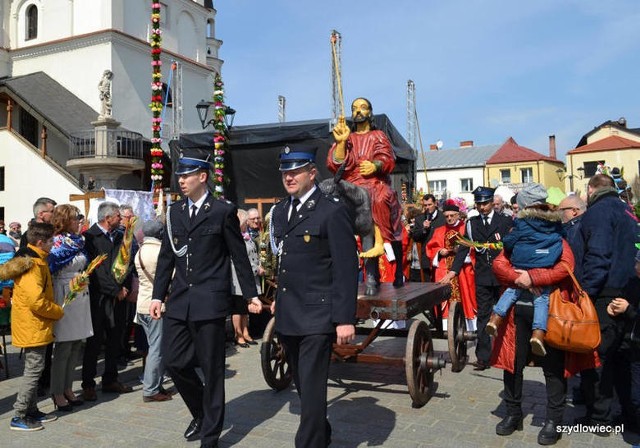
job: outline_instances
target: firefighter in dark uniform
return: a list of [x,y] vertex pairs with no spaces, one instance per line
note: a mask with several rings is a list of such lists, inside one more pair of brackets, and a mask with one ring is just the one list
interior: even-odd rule
[[286,146],[280,157],[280,171],[288,197],[275,205],[272,210],[272,246],[280,257],[277,295],[271,311],[275,311],[276,331],[285,350],[301,402],[301,418],[294,445],[300,448],[325,448],[330,442],[331,428],[327,419],[327,382],[332,344],[336,339],[339,344],[348,343],[354,339],[357,292],[358,260],[352,221],[345,205],[337,200],[323,195],[316,184],[315,148],[302,146]]
[[[477,337],[475,370],[484,370],[490,367],[491,343],[490,337],[484,330],[489,320],[493,306],[500,297],[501,287],[492,270],[493,259],[499,254],[500,250],[478,247],[476,249],[474,270],[475,274],[477,309]],[[475,206],[480,215],[468,219],[466,229],[466,237],[477,243],[497,243],[510,231],[513,222],[511,218],[501,214],[495,213],[493,208],[494,188],[480,186],[473,190]],[[451,269],[441,281],[446,282],[459,273],[471,248],[462,246],[456,255]]]
[[[197,150],[183,150],[176,171],[184,199],[171,205],[167,211],[167,225],[158,260],[150,314],[155,319],[160,319],[162,304],[167,297],[163,326],[162,350],[164,363],[193,418],[185,433],[185,438],[192,440],[201,437],[201,447],[216,447],[223,427],[224,414],[225,338],[225,319],[229,304],[232,260],[239,278],[243,295],[252,305],[259,303],[254,278],[240,230],[236,207],[230,202],[214,198],[207,188],[207,181],[211,167],[208,155],[203,155]],[[204,385],[196,373],[194,365],[200,365],[204,375]]]

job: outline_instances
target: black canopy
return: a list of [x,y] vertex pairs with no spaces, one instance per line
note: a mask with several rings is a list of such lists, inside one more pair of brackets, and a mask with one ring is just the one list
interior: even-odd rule
[[[325,164],[328,151],[333,142],[333,137],[330,131],[329,119],[242,126],[234,126],[230,131],[229,148],[226,154],[225,172],[231,183],[225,187],[225,197],[243,208],[256,206],[245,202],[245,198],[262,198],[281,197],[285,194],[278,168],[279,164],[278,156],[284,145],[300,143],[312,144],[318,147],[316,158],[320,180],[332,176]],[[400,195],[401,182],[408,182],[408,192],[413,188],[415,161],[414,151],[393,125],[385,114],[375,115],[375,126],[386,133],[389,138],[397,158],[396,167],[392,176],[392,183]],[[179,148],[199,148],[210,152],[213,147],[213,132],[201,132],[190,134],[182,134],[179,140],[170,142],[172,160],[177,160]]]

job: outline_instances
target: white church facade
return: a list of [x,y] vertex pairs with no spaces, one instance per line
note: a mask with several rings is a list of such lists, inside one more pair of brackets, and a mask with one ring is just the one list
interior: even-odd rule
[[[97,145],[101,140],[96,123],[103,106],[97,87],[106,71],[110,71],[111,116],[116,123],[109,132],[110,156],[119,159],[122,174],[108,188],[148,189],[148,143],[151,136],[151,48],[149,44],[151,0],[1,0],[0,7],[2,30],[0,37],[0,219],[26,223],[31,216],[31,204],[40,196],[50,197],[60,203],[69,202],[69,195],[83,193],[89,173],[94,178],[100,165],[84,171],[99,154],[84,150],[86,143]],[[220,71],[222,62],[217,56],[222,41],[215,38],[215,11],[212,0],[161,0],[162,78],[170,102],[163,115],[163,145],[182,132],[192,132],[202,129],[195,106],[202,99],[212,98],[214,74]]]

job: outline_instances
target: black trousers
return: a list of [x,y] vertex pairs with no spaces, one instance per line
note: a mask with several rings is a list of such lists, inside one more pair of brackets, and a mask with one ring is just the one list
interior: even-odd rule
[[[629,366],[624,367],[624,355],[620,350],[624,335],[624,319],[620,317],[614,319],[606,311],[607,305],[611,302],[611,298],[599,297],[594,303],[599,320],[601,332],[601,341],[598,351],[601,363],[600,367],[581,372],[581,386],[587,410],[586,416],[595,422],[607,425],[613,424],[614,418],[612,406],[614,400],[614,384],[618,388],[626,384],[624,375],[628,373]],[[628,396],[629,391],[618,390]]]
[[300,448],[326,448],[328,444],[328,438],[331,431],[327,421],[327,383],[331,352],[334,335],[330,334],[317,334],[319,335],[291,336],[280,335],[280,340],[284,347],[288,363],[290,364],[301,404],[301,413],[300,424],[295,439],[295,447]]
[[[225,410],[225,391],[224,387],[225,371],[225,318],[200,321],[184,321],[165,317],[163,324],[162,351],[165,365],[172,378],[177,389],[193,417],[202,419],[201,438],[202,445],[208,444],[215,445],[219,439],[223,426]],[[195,370],[196,364],[201,368],[204,376],[204,385]]]
[[493,305],[500,299],[501,286],[485,286],[476,284],[477,316],[477,337],[475,353],[478,361],[488,365],[490,361],[491,351],[492,350],[490,336],[486,333],[485,328],[490,318]]
[[[504,398],[508,415],[517,416],[522,416],[523,378],[523,372],[530,354],[530,339],[532,331],[533,317],[533,304],[529,306],[517,305],[515,311],[516,341],[515,368],[513,374],[505,370],[503,374]],[[563,420],[565,405],[567,383],[564,377],[564,352],[553,348],[546,345],[547,355],[543,357],[536,357],[536,361],[542,365],[543,371],[545,377],[547,401],[546,406],[546,420],[561,424]]]
[[125,317],[126,303],[110,297],[102,297],[101,300],[91,301],[91,315],[94,335],[87,339],[83,360],[82,383],[82,388],[95,388],[95,378],[97,371],[97,360],[104,341],[105,347],[104,372],[102,376],[102,384],[105,385],[118,381],[117,359],[120,354],[121,342],[125,328]]

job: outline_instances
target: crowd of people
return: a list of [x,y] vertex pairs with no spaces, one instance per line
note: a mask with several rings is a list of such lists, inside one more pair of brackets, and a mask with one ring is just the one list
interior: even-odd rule
[[[563,434],[557,430],[562,425],[567,395],[567,377],[580,374],[580,388],[574,391],[575,401],[583,400],[587,413],[574,423],[586,425],[598,436],[609,436],[612,426],[624,424],[625,436],[636,445],[640,440],[640,346],[638,342],[640,254],[635,244],[638,240],[638,220],[626,198],[622,198],[613,178],[605,174],[597,174],[590,178],[585,199],[573,194],[551,201],[544,186],[536,183],[527,184],[511,198],[511,209],[486,186],[474,190],[475,210],[469,210],[465,220],[458,201],[446,200],[439,209],[433,196],[428,194],[422,198],[423,214],[408,211],[406,224],[411,244],[426,247],[407,251],[405,262],[409,279],[452,283],[451,300],[461,301],[469,327],[475,326],[477,337],[475,370],[485,370],[493,366],[504,369],[504,399],[508,414],[496,425],[496,434],[504,436],[522,429],[523,369],[533,361],[543,369],[547,386],[546,420],[537,438],[541,445],[554,445]],[[559,287],[565,297],[571,297],[573,289],[568,271],[572,271],[593,302],[598,315],[602,343],[593,353],[582,354],[562,351],[545,343],[550,291]],[[416,252],[420,254],[420,265],[415,263]],[[441,310],[446,315],[446,302]]]
[[[12,344],[24,350],[25,366],[10,425],[13,430],[34,431],[58,417],[38,410],[38,398],[48,389],[57,413],[74,411],[86,401],[97,401],[98,357],[104,348],[101,393],[128,394],[134,389],[118,379],[118,361],[131,355],[130,336],[135,333],[144,359],[142,398],[143,402],[171,401],[175,391],[162,386],[169,375],[193,417],[183,436],[189,440],[199,438],[203,446],[216,446],[224,422],[224,365],[227,316],[233,324],[233,341],[240,350],[257,344],[249,331],[249,313],[261,313],[266,307],[260,299],[266,280],[278,281],[278,288],[271,309],[303,405],[296,446],[328,446],[332,429],[326,417],[326,386],[332,342],[346,344],[354,339],[357,270],[370,269],[371,263],[358,263],[351,213],[342,201],[324,196],[316,185],[315,149],[287,147],[280,156],[280,170],[287,197],[272,209],[267,229],[257,209],[239,210],[228,201],[215,199],[207,188],[209,158],[186,150],[175,170],[184,199],[172,205],[165,218],[143,222],[133,240],[126,236],[135,219],[132,207],[107,201],[98,206],[97,221],[88,228],[78,207],[39,197],[33,208],[34,217],[23,234],[20,223],[11,222],[8,236],[0,232],[0,286],[12,289]],[[431,194],[423,195],[417,204],[405,204],[400,218],[373,209],[374,223],[384,229],[388,220],[402,222],[400,228],[386,225],[383,240],[396,243],[378,261],[377,279],[402,287],[405,281],[451,284],[451,297],[431,313],[445,325],[451,302],[460,302],[469,330],[477,332],[475,370],[502,367],[506,414],[496,427],[496,434],[505,436],[522,429],[523,371],[532,361],[542,367],[547,385],[546,417],[537,442],[550,446],[560,439],[567,397],[567,376],[579,373],[586,415],[578,422],[596,427],[596,435],[608,436],[608,427],[621,422],[634,438],[640,430],[640,329],[639,317],[640,255],[636,248],[638,221],[628,203],[621,200],[613,178],[599,173],[589,180],[586,198],[571,194],[552,204],[543,185],[531,182],[506,201],[487,186],[474,189],[474,208],[455,198],[440,202]],[[556,287],[571,294],[568,270],[573,272],[597,308],[602,342],[594,353],[577,355],[546,344],[545,335],[550,291]],[[70,287],[91,261],[105,254],[107,258],[92,271],[86,289]],[[277,272],[262,265],[263,236],[270,230],[267,246],[279,257]],[[77,395],[72,386],[77,364],[82,363],[82,392]],[[114,265],[126,259],[126,276],[114,276]],[[341,154],[331,156],[337,169],[346,158]],[[204,381],[197,375],[194,365],[201,367]],[[381,165],[363,166],[375,173]],[[370,109],[370,104],[363,100],[357,106]],[[308,259],[316,260],[311,270]]]

